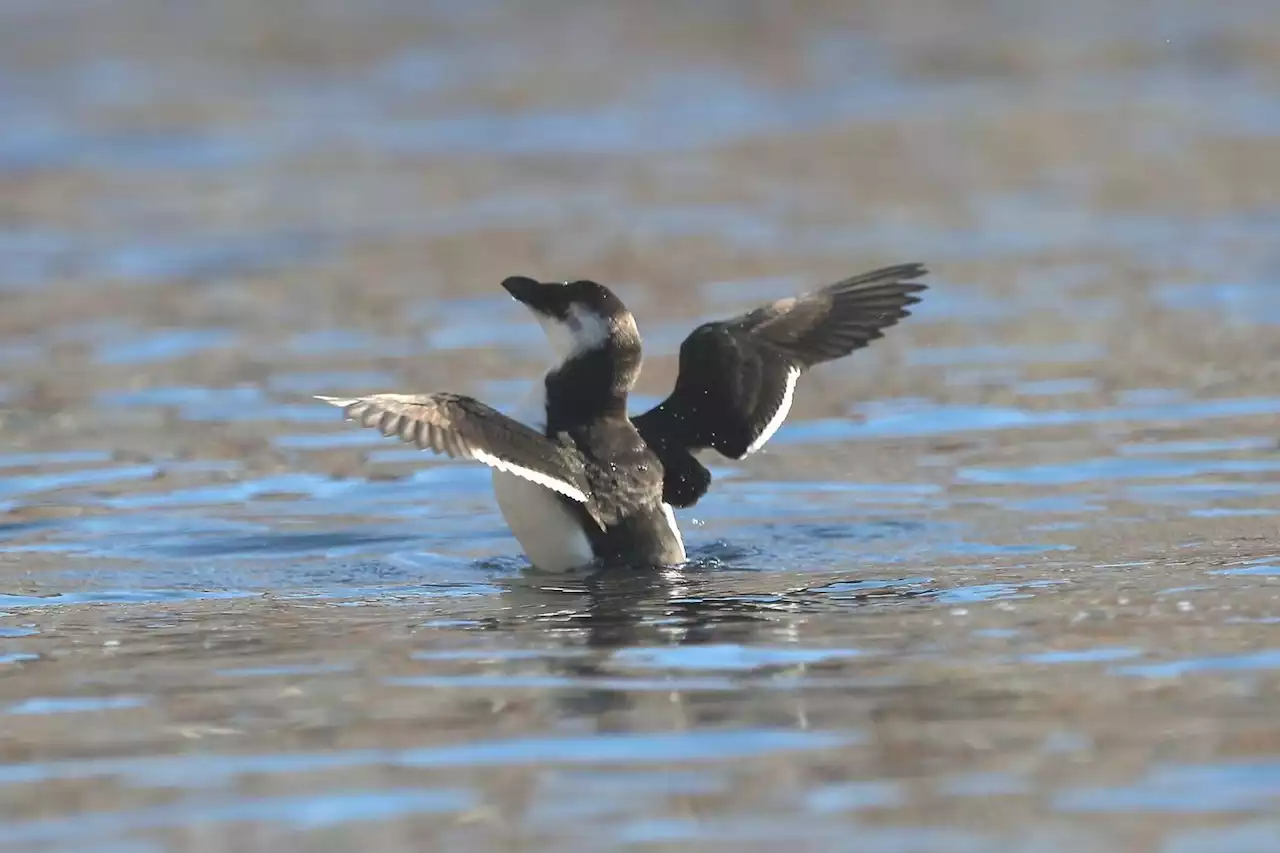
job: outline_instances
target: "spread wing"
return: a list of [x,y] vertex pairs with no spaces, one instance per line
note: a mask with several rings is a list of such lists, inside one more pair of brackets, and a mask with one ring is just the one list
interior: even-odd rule
[[658,453],[665,467],[664,499],[676,506],[691,506],[707,489],[711,476],[688,451],[711,447],[729,458],[740,459],[760,449],[780,427],[789,412],[801,372],[814,365],[846,356],[883,335],[884,330],[908,315],[926,285],[914,281],[927,273],[922,264],[905,264],[872,271],[797,297],[782,299],[732,319],[704,324],[693,331],[679,349],[679,371],[673,392],[661,404],[632,420],[645,440]]
[[525,425],[470,397],[446,393],[415,395],[385,393],[353,398],[317,397],[342,409],[347,418],[411,444],[456,458],[472,460],[533,482],[585,506],[589,514],[599,522],[581,459],[569,449]]

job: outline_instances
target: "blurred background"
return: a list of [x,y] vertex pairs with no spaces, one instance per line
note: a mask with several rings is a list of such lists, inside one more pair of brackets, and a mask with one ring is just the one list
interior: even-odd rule
[[[1280,455],[1280,4],[1266,0],[922,0],[918,2],[291,0],[3,0],[0,24],[0,850],[493,849],[666,849],[1272,851],[1280,834],[1280,586]],[[918,312],[865,352],[805,377],[790,420],[762,455],[717,469],[712,495],[682,518],[694,562],[683,575],[606,584],[530,580],[489,495],[487,472],[408,450],[352,427],[309,395],[452,389],[509,409],[547,363],[541,332],[497,286],[506,275],[597,279],[615,287],[636,313],[649,355],[635,408],[667,393],[680,340],[696,324],[884,264],[914,261],[934,271]]]

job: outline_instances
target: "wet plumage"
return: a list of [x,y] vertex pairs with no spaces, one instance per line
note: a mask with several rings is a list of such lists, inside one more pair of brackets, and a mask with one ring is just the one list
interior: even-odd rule
[[546,570],[567,570],[592,560],[663,565],[685,560],[685,549],[671,506],[690,507],[706,493],[712,477],[693,454],[709,448],[735,460],[761,449],[786,420],[801,374],[814,365],[842,357],[870,343],[903,318],[926,285],[915,281],[927,272],[919,263],[879,269],[799,296],[779,300],[729,320],[700,325],[682,343],[675,389],[660,405],[632,419],[625,408],[641,364],[641,340],[631,313],[612,291],[596,282],[544,283],[523,277],[508,278],[502,285],[540,321],[561,360],[544,376],[540,397],[524,423],[469,397],[456,394],[376,394],[350,398],[319,398],[343,408],[348,417],[387,435],[448,456],[480,462],[494,469],[495,490],[502,512],[532,563]]

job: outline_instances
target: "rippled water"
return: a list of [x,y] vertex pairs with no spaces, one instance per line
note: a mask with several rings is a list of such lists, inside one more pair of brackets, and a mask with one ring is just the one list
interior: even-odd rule
[[[580,3],[10,3],[0,12],[0,628],[0,851],[549,849],[951,851],[1273,851],[1280,836],[1280,201],[1280,21],[1274,3],[992,3],[609,6]],[[597,278],[615,285],[638,316],[649,354],[636,409],[668,389],[680,340],[695,323],[883,263],[917,260],[935,270],[919,312],[863,354],[805,377],[791,418],[765,451],[740,464],[717,460],[712,494],[682,518],[693,561],[667,573],[562,578],[529,572],[495,509],[486,471],[421,454],[344,424],[312,394],[448,388],[512,408],[548,358],[539,331],[496,285],[506,274]]]

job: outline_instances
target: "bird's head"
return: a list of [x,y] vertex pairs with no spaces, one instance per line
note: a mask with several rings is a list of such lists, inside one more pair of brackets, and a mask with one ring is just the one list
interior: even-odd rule
[[543,328],[559,359],[565,362],[594,351],[609,350],[639,352],[640,337],[632,314],[618,297],[602,284],[584,280],[569,282],[539,282],[528,277],[514,276],[503,280],[502,285],[512,297],[529,309]]

